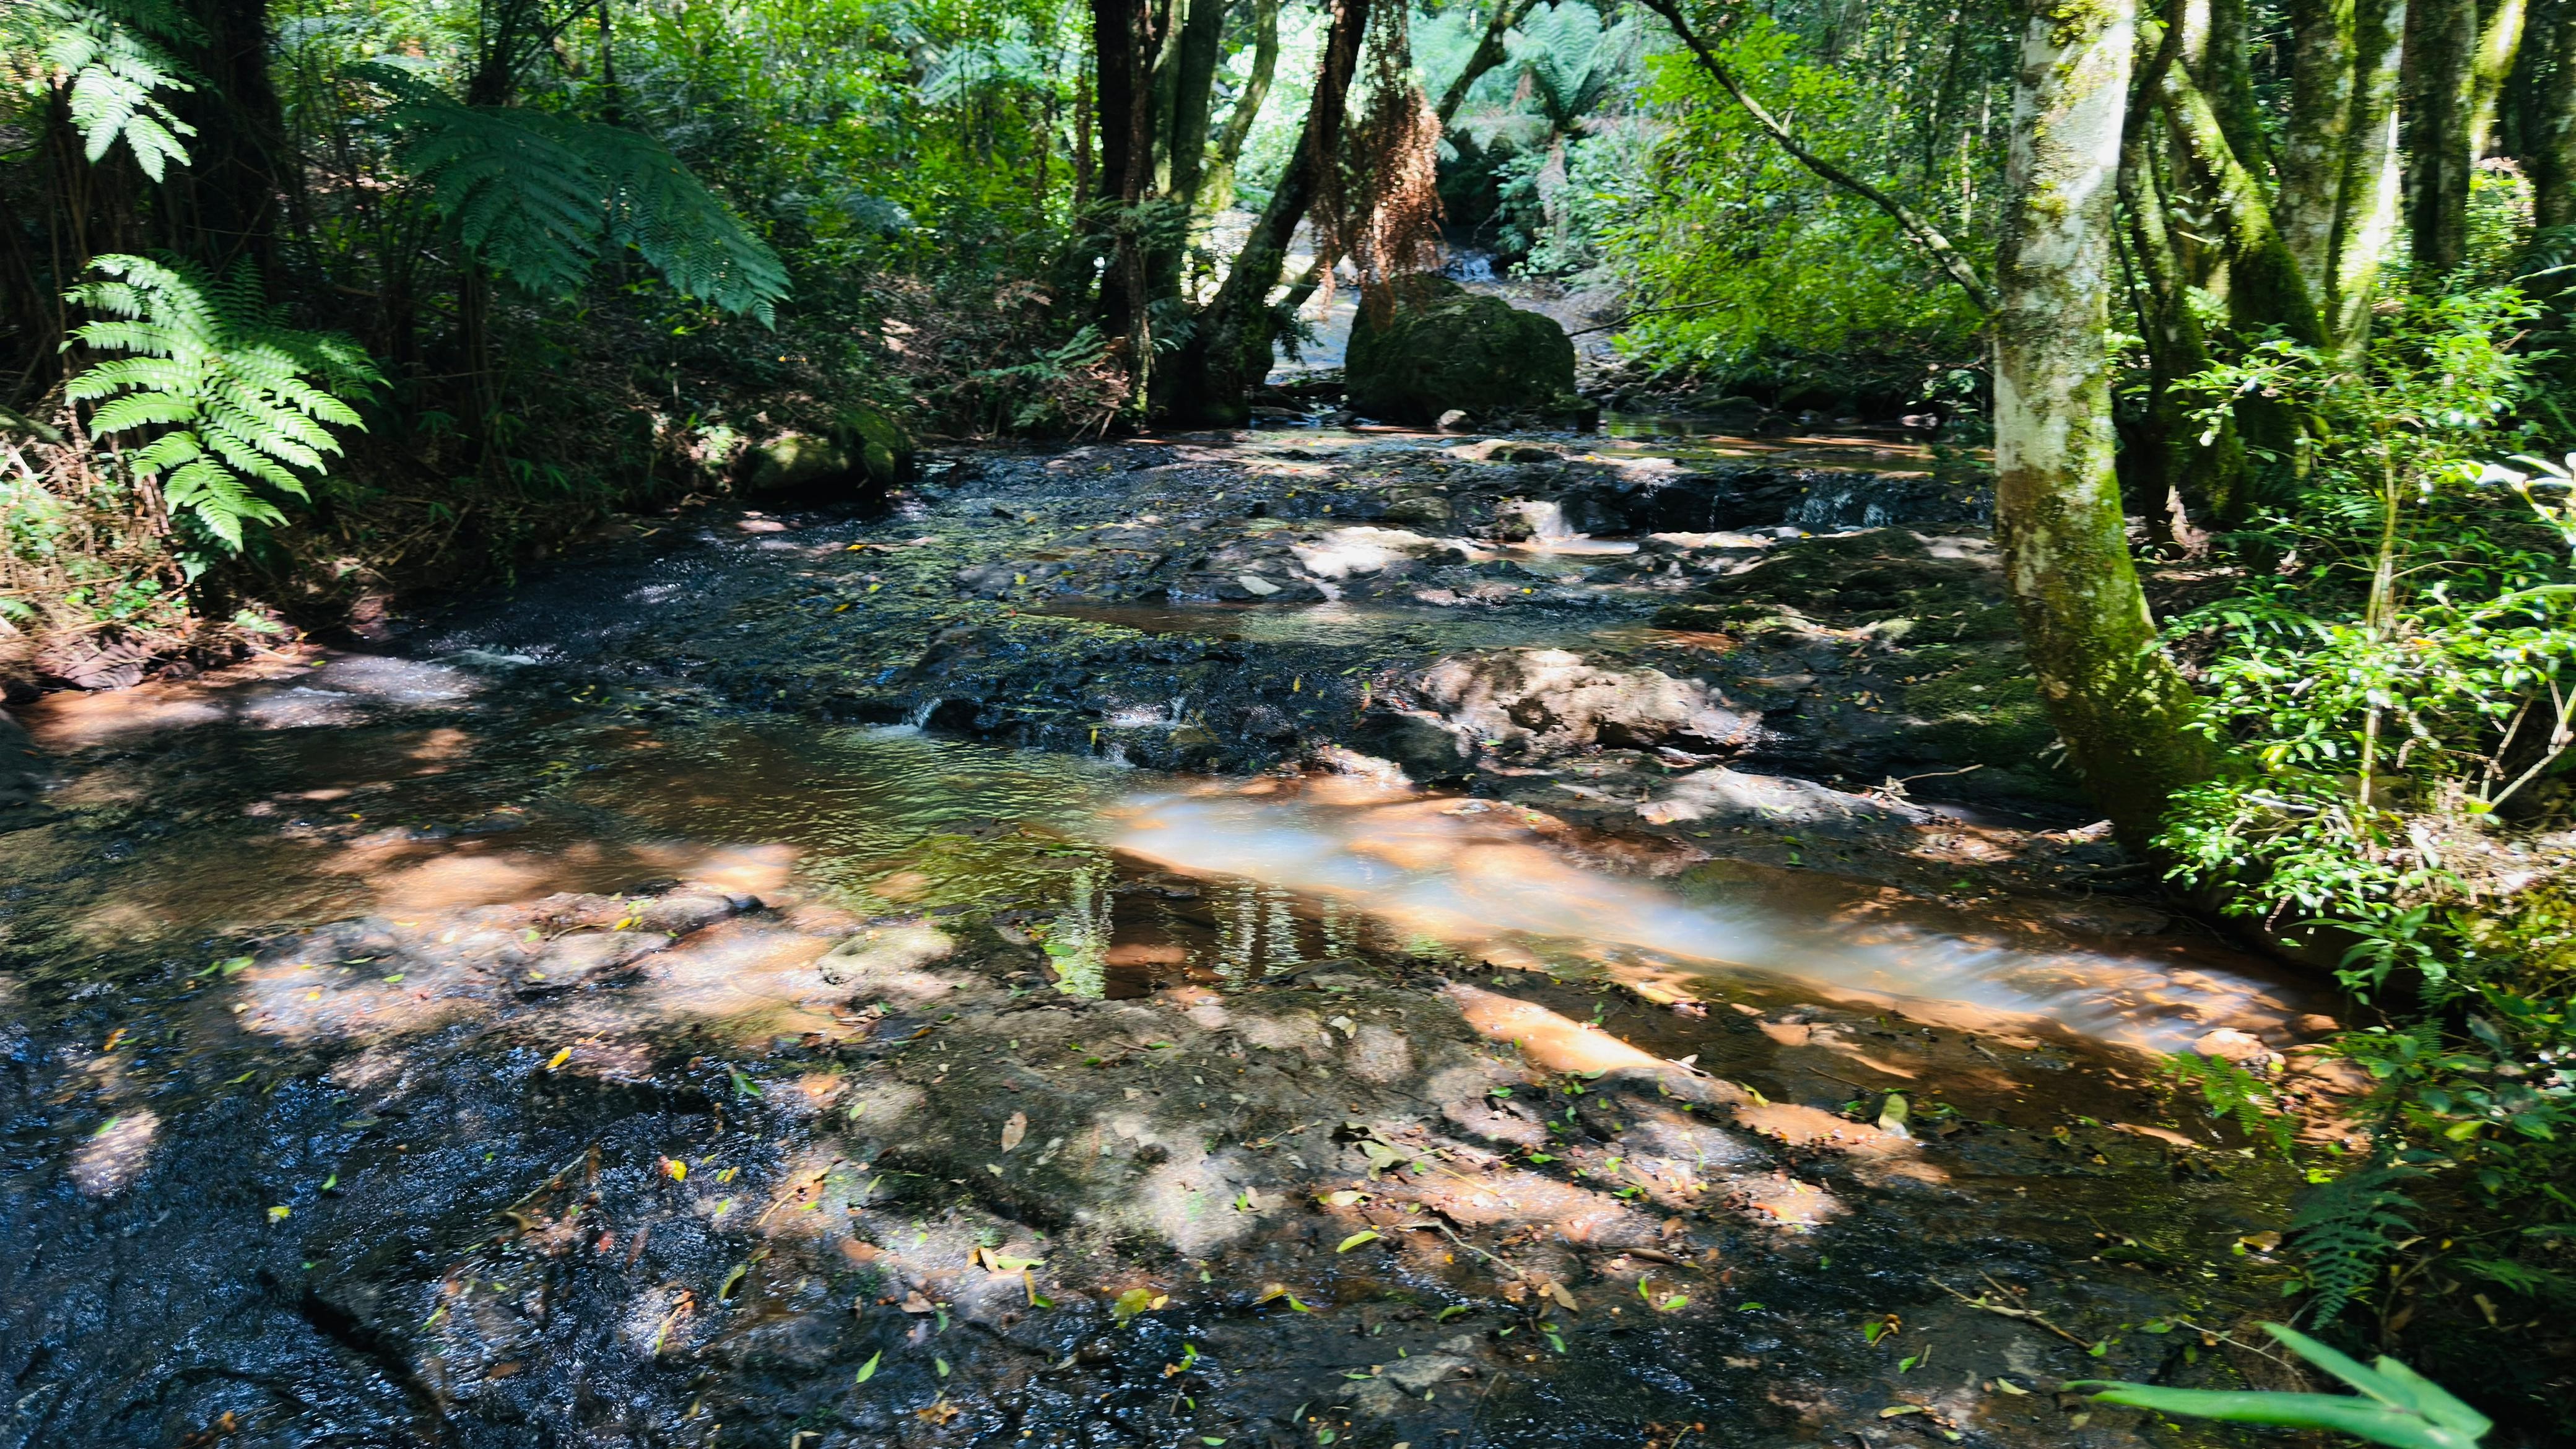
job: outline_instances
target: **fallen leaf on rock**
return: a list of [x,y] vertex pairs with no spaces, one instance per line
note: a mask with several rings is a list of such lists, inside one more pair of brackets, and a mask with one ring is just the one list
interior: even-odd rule
[[1575,1298],[1563,1284],[1552,1279],[1542,1284],[1542,1291],[1568,1311],[1579,1313],[1580,1309]]
[[1028,1125],[1027,1115],[1023,1112],[1015,1112],[1004,1126],[1001,1136],[1001,1149],[1006,1153],[1012,1151],[1024,1140]]
[[1112,1305],[1113,1318],[1122,1327],[1142,1313],[1163,1308],[1169,1303],[1169,1295],[1158,1295],[1148,1288],[1139,1287],[1126,1290]]
[[1336,1249],[1336,1253],[1346,1253],[1357,1247],[1380,1238],[1380,1234],[1373,1230],[1364,1230],[1342,1240]]
[[882,1357],[881,1350],[860,1366],[855,1375],[854,1384],[863,1384],[871,1379],[878,1368]]
[[934,1305],[916,1290],[908,1293],[901,1305],[902,1311],[911,1314],[927,1314],[935,1311]]

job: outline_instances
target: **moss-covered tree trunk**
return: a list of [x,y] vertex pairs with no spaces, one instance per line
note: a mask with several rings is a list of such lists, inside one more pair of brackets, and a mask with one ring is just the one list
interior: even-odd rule
[[1194,209],[1203,213],[1220,211],[1232,206],[1235,196],[1235,171],[1245,144],[1272,87],[1280,49],[1279,26],[1279,0],[1254,0],[1254,57],[1252,70],[1215,144],[1205,172],[1193,198]]
[[2206,752],[2187,726],[2194,705],[2187,686],[2157,649],[2155,630],[2129,553],[2114,469],[2111,369],[2106,343],[2113,278],[2116,191],[2135,32],[2135,0],[2092,0],[2077,6],[2030,0],[2016,87],[2006,237],[1999,257],[1994,335],[1999,523],[2007,580],[2045,703],[2085,784],[2125,844],[2142,848],[2155,831],[2169,793],[2202,773]]

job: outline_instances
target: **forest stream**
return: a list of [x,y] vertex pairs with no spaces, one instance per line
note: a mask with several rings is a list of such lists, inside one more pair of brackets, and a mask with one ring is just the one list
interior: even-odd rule
[[2280,1301],[2277,1222],[2299,1176],[2172,1087],[2153,1057],[2221,1032],[2334,1085],[2298,1046],[2333,1029],[2325,990],[2165,912],[2035,750],[1981,499],[1900,438],[1719,446],[1609,437],[1276,431],[943,454],[889,506],[725,506],[620,522],[509,589],[386,620],[370,639],[28,710],[51,784],[41,818],[0,835],[0,1119],[6,1126],[0,1337],[26,1365],[0,1409],[0,1445],[1359,1445],[2127,1445],[2209,1435],[2053,1391],[2066,1378],[2280,1380],[2248,1327]]

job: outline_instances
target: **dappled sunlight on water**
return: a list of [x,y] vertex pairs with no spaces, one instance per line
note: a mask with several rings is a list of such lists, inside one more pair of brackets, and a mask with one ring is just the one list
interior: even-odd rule
[[[1620,848],[1513,805],[1402,792],[1350,777],[1213,782],[1149,776],[1107,761],[1005,749],[901,730],[740,723],[676,726],[602,722],[541,737],[461,670],[384,661],[342,661],[296,674],[269,668],[217,686],[113,704],[64,701],[40,722],[55,746],[164,747],[87,773],[75,794],[140,803],[173,786],[163,770],[225,768],[254,798],[189,814],[193,826],[144,838],[107,890],[67,894],[58,909],[81,935],[99,942],[366,914],[397,923],[583,891],[612,896],[675,880],[725,896],[834,906],[866,918],[967,913],[1024,942],[1040,941],[1062,991],[1124,997],[1183,981],[1223,989],[1375,950],[1422,950],[1626,981],[1653,1000],[1722,994],[1728,977],[1802,983],[1831,997],[1965,1030],[2013,1031],[2036,1021],[2139,1047],[2173,1050],[2215,1025],[2277,1025],[2294,1010],[2280,983],[2223,954],[2145,938],[2115,948],[1917,905],[1897,892],[1820,872],[1652,878],[1612,869]],[[746,938],[669,954],[624,1010],[830,1033],[809,936],[789,933],[796,947],[772,962]],[[279,1034],[340,1036],[443,1020],[461,1003],[416,981],[373,1000],[354,983],[268,987],[244,981]],[[373,726],[349,727],[339,712],[361,698],[393,713]]]
[[1803,899],[1776,888],[1737,889],[1721,900],[1696,900],[1665,884],[1588,869],[1549,841],[1538,816],[1490,802],[1412,796],[1335,779],[1308,789],[1206,787],[1134,799],[1115,813],[1110,839],[1121,849],[1180,872],[1244,878],[1295,892],[1335,897],[1418,935],[1469,951],[1516,938],[1647,952],[1682,970],[1746,968],[1837,988],[1922,1002],[1950,1025],[1994,1027],[2037,1016],[2107,1040],[2172,1051],[2219,1022],[2286,1012],[2277,982],[2184,956],[2170,943],[2154,943],[2134,955],[2076,948],[2041,950],[1942,932],[1877,906],[1869,918],[1839,919],[1829,877]]

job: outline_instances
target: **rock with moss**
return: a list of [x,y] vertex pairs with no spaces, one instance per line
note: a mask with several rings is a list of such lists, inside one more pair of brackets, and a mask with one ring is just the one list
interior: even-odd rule
[[882,491],[913,476],[916,448],[907,430],[888,412],[864,402],[843,408],[826,430],[791,430],[751,447],[743,459],[741,475],[746,492],[769,493],[831,489]]
[[1484,426],[1492,419],[1520,416],[1575,417],[1587,407],[1574,393],[1574,350],[1571,340],[1549,317],[1515,308],[1500,298],[1470,292],[1440,277],[1408,280],[1382,323],[1364,305],[1354,323],[1344,368],[1349,406],[1363,415],[1429,427],[1446,413],[1460,410]]

